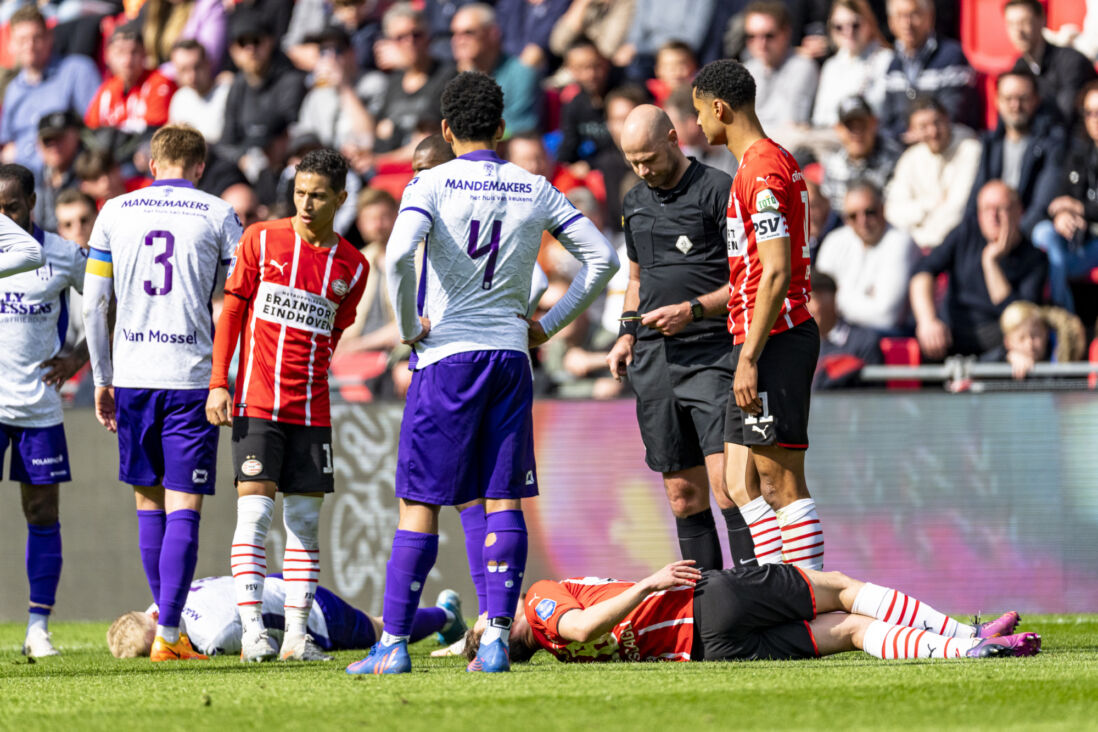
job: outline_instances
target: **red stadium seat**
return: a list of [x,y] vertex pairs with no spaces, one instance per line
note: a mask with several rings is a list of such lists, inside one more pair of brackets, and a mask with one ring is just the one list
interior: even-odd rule
[[991,74],[996,74],[1005,70],[1012,65],[1018,54],[1007,38],[1002,12],[1003,0],[967,0],[960,4],[960,33],[962,46],[971,65],[978,71]]
[[1072,24],[1081,29],[1086,12],[1085,3],[1081,0],[1049,0],[1045,2],[1047,13],[1047,26],[1054,31],[1066,24]]
[[[886,365],[918,366],[921,362],[921,352],[916,338],[907,338],[885,337],[880,340],[880,348]],[[894,380],[886,382],[887,389],[919,389],[920,381],[900,380]]]
[[[1088,361],[1091,363],[1098,363],[1098,338],[1095,338],[1091,343],[1088,350]],[[1088,386],[1092,390],[1098,387],[1098,373],[1093,373],[1088,376]]]
[[388,353],[383,351],[367,351],[339,355],[332,360],[331,367],[331,372],[336,379],[356,380],[356,383],[341,385],[337,388],[343,399],[349,402],[372,402],[373,395],[365,382],[380,375],[385,371],[388,361]]

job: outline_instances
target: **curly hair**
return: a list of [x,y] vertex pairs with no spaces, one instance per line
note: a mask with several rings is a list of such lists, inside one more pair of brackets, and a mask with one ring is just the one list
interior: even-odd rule
[[319,148],[306,153],[296,168],[296,173],[310,173],[325,176],[333,189],[338,193],[345,189],[348,166],[346,158],[338,152],[329,148]]
[[502,118],[504,105],[502,88],[490,77],[480,72],[462,72],[446,84],[441,97],[441,111],[455,137],[460,140],[471,141],[492,141]]
[[740,109],[755,102],[756,88],[755,81],[748,70],[738,61],[727,59],[722,59],[708,63],[697,73],[691,85],[699,96],[707,96],[722,100],[733,109]]

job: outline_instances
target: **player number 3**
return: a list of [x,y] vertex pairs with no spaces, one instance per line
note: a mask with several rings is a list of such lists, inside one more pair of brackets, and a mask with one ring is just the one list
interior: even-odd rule
[[156,249],[158,241],[164,241],[164,250],[155,256],[154,263],[163,266],[162,285],[157,286],[152,279],[145,280],[144,285],[145,292],[151,296],[167,295],[172,290],[173,270],[170,258],[174,252],[174,237],[171,232],[160,230],[149,231],[144,240],[144,245]]

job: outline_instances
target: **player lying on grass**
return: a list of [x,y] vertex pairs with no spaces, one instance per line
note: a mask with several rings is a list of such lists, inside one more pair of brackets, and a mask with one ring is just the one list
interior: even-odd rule
[[[688,559],[672,563],[637,583],[590,577],[534,583],[525,594],[524,611],[517,614],[511,633],[511,661],[523,661],[543,648],[565,662],[627,661],[776,660],[811,658],[859,649],[883,659],[1030,656],[1040,652],[1041,638],[1035,633],[1012,634],[1021,618],[1012,611],[988,623],[964,624],[901,592],[850,578],[838,572],[822,572],[781,564],[699,572]],[[475,630],[468,635],[466,657],[475,655],[480,638]]]
[[[183,617],[191,644],[199,652],[210,656],[240,653],[242,644],[242,623],[237,611],[234,578],[230,576],[197,579],[191,586],[183,612]],[[318,586],[307,624],[308,632],[324,651],[370,648],[380,635],[382,620],[355,608],[326,588]],[[131,611],[117,618],[107,632],[108,647],[116,658],[148,657],[154,640],[158,613],[154,604],[147,611]],[[437,632],[449,643],[461,638],[466,632],[460,597],[451,589],[440,592],[436,607],[416,609],[410,640],[414,642]],[[271,636],[281,636],[285,626],[284,606],[286,591],[285,581],[279,573],[266,577],[263,589],[263,617]]]

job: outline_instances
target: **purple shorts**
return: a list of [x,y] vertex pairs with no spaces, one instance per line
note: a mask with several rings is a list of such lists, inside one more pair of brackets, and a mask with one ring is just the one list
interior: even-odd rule
[[520,499],[538,494],[533,444],[532,381],[528,356],[517,351],[471,351],[450,356],[413,373],[400,432],[396,478],[396,497],[434,505],[459,505],[479,498]]
[[167,489],[196,494],[213,495],[215,488],[218,429],[206,420],[205,409],[208,391],[204,389],[177,390],[120,388],[115,387],[115,396],[120,458],[119,480],[134,486],[162,486]]
[[47,485],[71,481],[71,477],[65,432],[62,424],[42,428],[22,427],[0,424],[0,466],[9,443],[12,445],[12,457],[9,470],[9,479],[31,485]]

